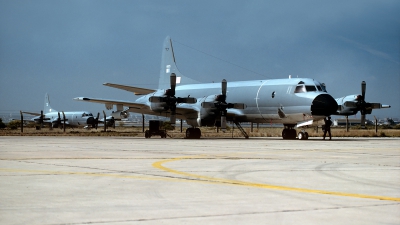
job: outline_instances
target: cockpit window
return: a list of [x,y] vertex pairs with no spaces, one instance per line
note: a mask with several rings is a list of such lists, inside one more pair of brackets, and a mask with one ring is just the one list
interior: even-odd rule
[[313,85],[307,85],[306,87],[306,91],[309,92],[315,92],[317,90],[315,86]]
[[314,81],[316,88],[317,86],[318,91],[327,92],[326,89],[326,87],[324,83],[321,83],[317,81]]
[[307,84],[309,85],[304,85],[306,84],[302,81],[300,81],[296,87],[295,92],[296,93],[314,92],[318,91],[317,90],[317,86],[319,91],[323,90],[323,88],[321,86],[317,85],[318,86]]
[[321,85],[323,91],[326,92],[327,92],[326,87],[326,86],[323,82]]
[[296,87],[295,92],[296,93],[302,93],[306,92],[305,85],[304,87],[304,82],[302,81],[300,81]]
[[304,84],[299,84],[296,86],[295,93],[302,93],[306,92],[306,89]]

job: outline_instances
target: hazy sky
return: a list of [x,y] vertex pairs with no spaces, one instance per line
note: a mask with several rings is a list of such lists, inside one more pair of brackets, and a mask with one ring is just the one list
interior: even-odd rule
[[226,0],[178,1],[174,0],[144,1],[105,1],[75,0],[63,1],[52,0],[20,1],[0,1],[0,113],[16,113],[20,110],[40,112],[43,106],[45,92],[49,93],[52,107],[58,111],[89,110],[95,113],[105,109],[104,105],[73,101],[73,97],[96,97],[134,101],[136,97],[128,92],[103,86],[105,82],[117,83],[148,88],[157,88],[163,41],[167,35],[172,36],[178,68],[184,75],[203,82],[219,82],[224,78],[231,81],[277,78],[287,78],[289,74],[295,77],[308,77],[326,83],[328,91],[334,98],[361,93],[361,81],[367,81],[366,101],[392,105],[391,109],[374,110],[367,118],[400,117],[400,0],[322,1],[295,0],[281,1],[252,0],[240,1]]

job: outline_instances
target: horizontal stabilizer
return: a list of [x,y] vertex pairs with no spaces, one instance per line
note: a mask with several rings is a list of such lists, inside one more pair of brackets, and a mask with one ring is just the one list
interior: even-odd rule
[[147,89],[143,88],[135,87],[124,85],[109,83],[104,83],[103,85],[115,88],[120,89],[127,91],[132,92],[136,95],[143,95],[155,92],[156,90],[151,89]]
[[40,113],[28,112],[24,111],[21,113],[28,114],[35,116],[40,116],[41,114]]

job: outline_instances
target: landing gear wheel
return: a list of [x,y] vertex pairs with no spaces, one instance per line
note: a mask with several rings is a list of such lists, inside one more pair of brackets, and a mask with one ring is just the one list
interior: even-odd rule
[[284,139],[288,139],[289,138],[289,134],[288,129],[284,129],[282,132],[282,138]]
[[194,136],[195,139],[200,139],[201,135],[201,131],[200,128],[194,128],[194,132],[195,136],[194,134],[195,138]]
[[309,137],[307,132],[302,132],[304,131],[298,133],[298,139],[301,140],[308,140],[308,136]]
[[304,136],[305,136],[303,132],[299,132],[298,135],[298,139],[300,140],[304,140]]
[[186,131],[186,137],[184,138],[188,139],[192,139],[191,138],[193,132],[193,128],[188,128]]
[[296,139],[296,131],[295,129],[291,129],[285,128],[282,132],[282,138],[285,139]]
[[296,139],[297,134],[296,136],[296,130],[292,129],[290,131],[290,139]]
[[198,128],[188,128],[186,131],[186,139],[199,139],[201,136],[201,130]]
[[150,138],[151,136],[149,131],[147,129],[145,132],[145,138]]

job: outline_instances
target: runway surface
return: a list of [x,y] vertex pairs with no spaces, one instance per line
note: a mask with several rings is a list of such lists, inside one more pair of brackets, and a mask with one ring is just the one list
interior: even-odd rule
[[198,140],[118,137],[0,137],[0,224],[197,224],[400,224],[400,138],[337,138],[331,141],[312,139],[305,141],[274,138],[226,139],[202,139]]

